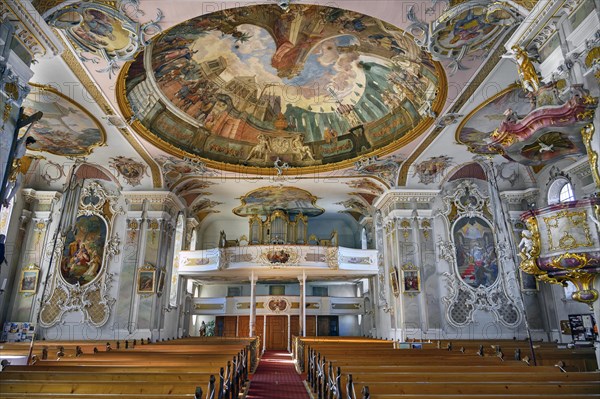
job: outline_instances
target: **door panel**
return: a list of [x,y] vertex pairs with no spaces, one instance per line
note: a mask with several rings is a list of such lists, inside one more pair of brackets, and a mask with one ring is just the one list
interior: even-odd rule
[[235,337],[236,335],[237,317],[235,316],[223,316],[224,321],[223,334],[222,336],[227,337]]
[[267,316],[267,326],[266,339],[267,337],[266,348],[268,350],[283,350],[287,349],[287,316]]
[[238,337],[248,337],[249,335],[249,323],[250,317],[248,316],[238,316]]
[[316,320],[315,316],[306,316],[306,336],[316,336]]

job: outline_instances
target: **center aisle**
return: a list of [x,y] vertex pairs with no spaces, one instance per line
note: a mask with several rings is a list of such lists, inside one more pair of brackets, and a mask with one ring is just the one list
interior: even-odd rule
[[261,359],[256,371],[252,376],[249,390],[246,399],[310,399],[300,375],[296,371],[291,355],[287,352],[283,351],[266,351]]

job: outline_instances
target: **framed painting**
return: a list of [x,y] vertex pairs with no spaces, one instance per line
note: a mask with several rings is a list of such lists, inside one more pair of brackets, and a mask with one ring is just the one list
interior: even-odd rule
[[154,293],[156,284],[156,270],[140,270],[138,274],[137,288],[137,292],[141,294],[149,294]]
[[30,267],[23,269],[21,276],[19,287],[19,293],[35,293],[37,290],[38,281],[39,277],[39,273],[40,269]]
[[63,248],[60,268],[61,276],[68,284],[84,286],[96,279],[100,274],[102,268],[108,229],[107,224],[103,217],[95,214],[78,216],[74,226],[67,231]]
[[393,294],[397,297],[399,294],[399,287],[398,276],[396,271],[394,267],[394,271],[390,272],[390,282],[392,289]]
[[402,269],[401,273],[403,292],[421,292],[421,286],[420,281],[419,274],[417,270],[406,270]]

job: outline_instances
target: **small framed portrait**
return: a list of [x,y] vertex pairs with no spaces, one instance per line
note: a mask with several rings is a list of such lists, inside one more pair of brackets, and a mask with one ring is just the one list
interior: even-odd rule
[[39,274],[40,269],[30,266],[26,267],[28,268],[23,269],[19,285],[19,293],[36,293],[37,289]]
[[524,291],[529,292],[538,291],[539,289],[539,285],[537,280],[534,275],[526,273],[521,270],[520,269],[521,290]]
[[392,289],[393,294],[397,297],[399,294],[399,287],[398,276],[396,271],[394,267],[394,271],[390,272],[390,282]]
[[402,285],[403,292],[408,293],[412,292],[416,293],[421,291],[421,287],[419,273],[417,269],[411,265],[407,267],[403,267],[401,271]]
[[156,281],[156,270],[140,269],[138,273],[138,282],[137,289],[138,293],[145,294],[149,294],[154,293],[155,289]]

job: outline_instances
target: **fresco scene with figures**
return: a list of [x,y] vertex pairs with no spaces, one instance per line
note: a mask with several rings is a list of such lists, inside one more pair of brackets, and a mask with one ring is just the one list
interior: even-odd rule
[[103,144],[105,140],[105,134],[100,122],[83,107],[51,87],[44,87],[34,86],[22,105],[27,108],[23,111],[29,115],[39,111],[44,112],[44,118],[33,126],[30,135],[37,141],[28,145],[28,150],[46,152],[64,156],[84,156],[92,152],[93,148]]
[[104,254],[104,249],[106,238],[106,225],[104,221],[101,217],[95,215],[87,216],[78,216],[74,228],[67,233],[63,252],[61,260],[61,276],[70,284],[75,284],[84,285],[92,281],[98,274],[102,266],[102,261]]
[[203,2],[154,0],[5,0],[0,7],[0,398],[172,399],[426,399],[574,399],[599,397],[600,247],[600,0],[340,0],[334,3],[285,0]]
[[[151,139],[176,146],[186,153],[225,163],[270,167],[277,157],[295,167],[310,166],[340,161],[383,148],[410,134],[417,125],[423,124],[433,101],[440,101],[436,96],[441,74],[429,55],[425,53],[401,30],[372,17],[339,9],[319,6],[294,6],[284,15],[277,6],[253,6],[209,14],[176,26],[161,36],[130,66],[125,84],[129,106]],[[139,93],[149,90],[156,97],[169,99],[151,111]]]

